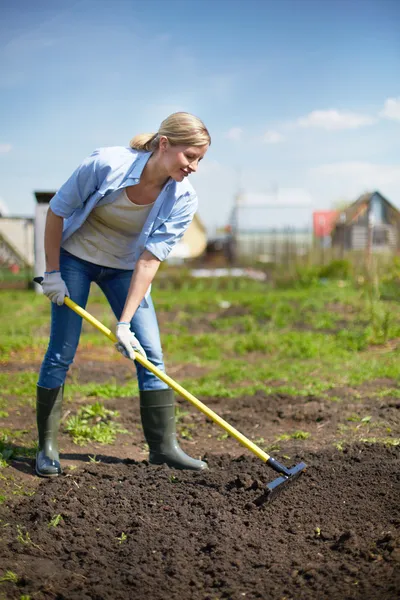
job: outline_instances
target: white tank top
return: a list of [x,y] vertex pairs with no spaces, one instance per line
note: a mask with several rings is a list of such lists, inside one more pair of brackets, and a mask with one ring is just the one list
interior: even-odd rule
[[62,244],[63,248],[72,254],[89,262],[102,266],[123,269],[133,269],[136,242],[154,203],[142,206],[132,203],[127,196],[124,188],[120,195],[112,202],[93,209],[84,224]]

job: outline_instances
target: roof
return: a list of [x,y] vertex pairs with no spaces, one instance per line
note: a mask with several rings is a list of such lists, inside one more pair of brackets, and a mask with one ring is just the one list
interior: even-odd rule
[[377,195],[395,211],[400,217],[400,211],[388,200],[377,191],[362,194],[357,200],[344,210],[339,212],[338,220],[337,225],[340,225],[342,219],[341,215],[345,215],[344,223],[348,224],[354,221],[367,210],[369,204],[374,196]]

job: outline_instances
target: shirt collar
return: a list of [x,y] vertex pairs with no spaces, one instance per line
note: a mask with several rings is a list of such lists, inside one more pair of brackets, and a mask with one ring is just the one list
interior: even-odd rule
[[[139,152],[137,157],[133,164],[131,170],[128,174],[125,183],[129,180],[134,184],[138,184],[145,166],[146,166],[147,162],[152,154],[152,152]],[[163,187],[160,193],[170,188],[173,183],[174,183],[172,178],[169,178]]]
[[146,164],[153,152],[138,152],[138,155],[135,160],[133,164],[131,169],[127,175],[127,179],[135,180],[135,184],[139,182],[141,175]]

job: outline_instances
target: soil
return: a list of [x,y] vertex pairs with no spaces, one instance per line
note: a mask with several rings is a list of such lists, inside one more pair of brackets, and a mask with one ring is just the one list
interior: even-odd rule
[[[400,570],[399,451],[382,447],[362,445],[341,453],[333,450],[302,455],[309,465],[309,469],[272,503],[256,506],[272,473],[258,460],[244,456],[233,459],[230,455],[207,456],[210,468],[206,473],[181,472],[129,460],[117,463],[90,464],[76,472],[42,483],[34,497],[14,505],[12,512],[1,510],[1,566],[23,575],[18,584],[1,583],[1,591],[9,598],[20,598],[22,594],[35,598],[66,600],[148,598],[155,600],[189,598],[195,600],[238,599],[395,599],[400,594]],[[55,515],[62,515],[58,526],[49,525]]]
[[[10,484],[25,490],[0,504],[0,598],[42,600],[110,600],[127,599],[254,600],[392,600],[400,596],[400,447],[374,443],[373,438],[384,438],[389,429],[400,432],[400,401],[396,396],[397,382],[379,379],[354,388],[335,388],[326,396],[291,396],[280,393],[226,398],[199,398],[218,414],[263,448],[272,447],[271,453],[288,467],[305,460],[308,469],[269,504],[264,487],[278,475],[183,400],[178,400],[182,415],[177,422],[180,442],[185,451],[208,462],[209,470],[201,473],[183,472],[147,464],[147,451],[140,425],[138,402],[135,398],[110,398],[105,405],[120,412],[119,423],[131,433],[118,435],[116,444],[108,446],[93,444],[78,448],[64,431],[59,434],[64,476],[48,481],[33,476],[33,458],[18,458],[2,471]],[[102,362],[97,349],[95,358],[80,352],[68,378],[74,382],[124,380],[134,375],[124,358],[114,363]],[[33,406],[11,408],[9,412],[14,428],[25,429],[21,447],[35,438]],[[63,417],[76,410],[84,400],[67,398]],[[174,377],[196,376],[189,365],[181,365]],[[296,431],[310,434],[306,439],[281,438]],[[18,582],[2,581],[7,570],[19,576]],[[23,364],[24,371],[36,370],[36,360]],[[4,365],[7,372],[18,371],[17,362]],[[344,443],[335,448],[339,430]],[[376,397],[383,388],[388,395]]]

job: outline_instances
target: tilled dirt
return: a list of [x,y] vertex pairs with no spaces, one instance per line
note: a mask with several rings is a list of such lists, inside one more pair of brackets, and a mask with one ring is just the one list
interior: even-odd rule
[[205,473],[182,472],[128,460],[115,464],[88,464],[59,478],[42,482],[35,495],[12,505],[0,505],[1,568],[16,573],[19,583],[0,582],[0,598],[19,599],[24,595],[31,598],[64,600],[171,599],[216,600],[269,599],[273,600],[394,599],[400,596],[400,449],[359,443],[342,452],[332,449],[292,456],[291,463],[304,459],[309,464],[307,471],[271,504],[257,505],[266,483],[275,477],[275,473],[256,458],[246,456],[212,455],[206,457],[211,468]]

